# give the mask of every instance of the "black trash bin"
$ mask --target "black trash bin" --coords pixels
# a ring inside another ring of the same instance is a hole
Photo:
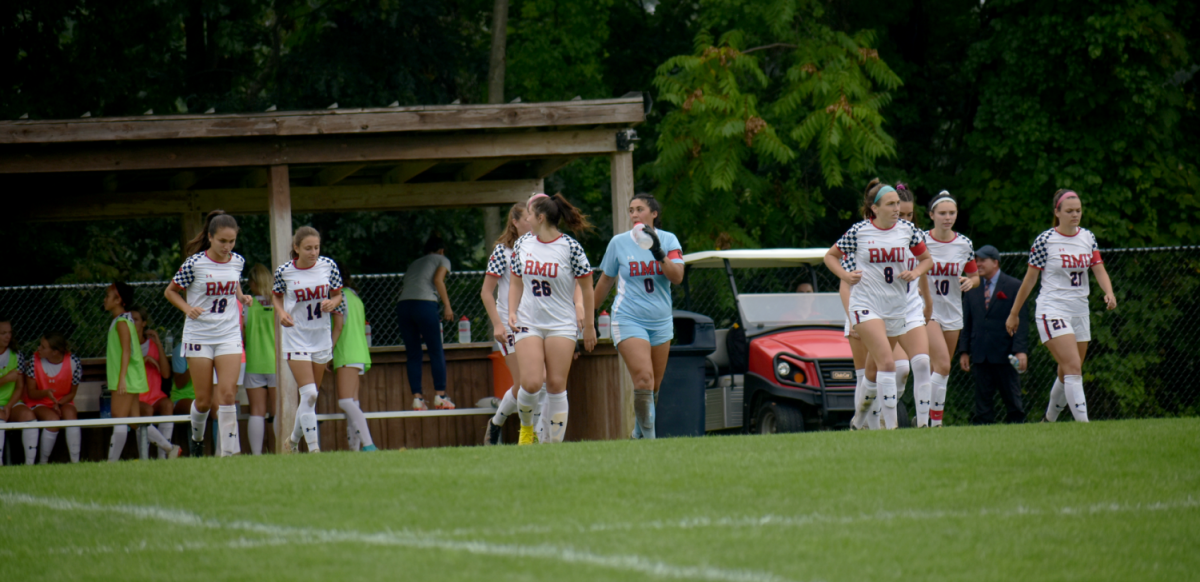
[[[657,437],[688,436],[703,436],[705,432],[705,395],[706,373],[705,358],[716,349],[714,321],[707,316],[677,309],[673,313],[674,323],[674,339],[656,407],[655,431]]]

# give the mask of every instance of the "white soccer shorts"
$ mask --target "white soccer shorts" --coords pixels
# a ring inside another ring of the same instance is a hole
[[[1077,342],[1087,342],[1091,340],[1090,325],[1090,316],[1035,315],[1035,321],[1041,342],[1045,343],[1051,339],[1068,334],[1074,334]]]

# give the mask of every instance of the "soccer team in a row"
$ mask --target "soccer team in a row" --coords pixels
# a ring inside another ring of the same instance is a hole
[[[941,426],[951,359],[964,323],[962,294],[980,284],[971,241],[953,230],[957,215],[957,202],[945,190],[932,199],[927,208],[935,228],[924,232],[913,224],[913,196],[902,183],[894,188],[875,180],[866,187],[862,210],[864,220],[852,226],[827,253],[824,264],[842,280],[840,289],[848,316],[845,332],[851,343],[858,380],[851,428],[898,428],[896,408],[910,368],[911,363],[916,407],[915,427]],[[1076,420],[1088,421],[1081,368],[1091,336],[1088,304],[1089,270],[1096,275],[1108,309],[1116,309],[1116,299],[1092,232],[1080,227],[1082,208],[1080,196],[1073,190],[1059,190],[1053,196],[1053,227],[1037,236],[1029,256],[1029,268],[1005,324],[1010,335],[1017,331],[1022,307],[1041,276],[1042,284],[1034,315],[1040,338],[1059,366],[1044,421],[1053,421],[1069,406]]]
[[[630,371],[634,386],[635,438],[654,438],[654,407],[666,367],[673,330],[670,285],[683,281],[682,249],[675,234],[659,229],[661,209],[653,195],[637,194],[627,208],[635,229],[612,237],[602,260],[600,280],[592,287],[592,268],[580,243],[558,229],[562,223],[578,234],[593,227],[563,196],[538,194],[510,209],[506,227],[489,260],[481,297],[493,325],[493,336],[515,381],[487,426],[487,444],[499,443],[502,424],[515,411],[521,420],[519,444],[563,441],[568,419],[566,381],[579,337],[589,352],[597,342],[593,310],[617,284],[611,327],[613,340]],[[927,205],[935,228],[924,232],[912,223],[914,199],[903,183],[894,188],[875,179],[864,192],[863,217],[830,248],[824,262],[841,280],[840,292],[848,315],[845,333],[851,344],[858,379],[852,428],[898,428],[896,406],[910,369],[914,378],[915,426],[941,426],[952,353],[963,326],[962,293],[980,285],[971,241],[954,231],[958,203],[944,190]],[[218,406],[219,455],[240,453],[235,387],[274,387],[274,360],[246,375],[246,342],[274,351],[272,324],[243,327],[243,310],[262,311],[268,300],[243,294],[240,281],[245,260],[233,251],[239,229],[233,217],[215,210],[190,246],[191,253],[164,293],[170,302],[187,315],[181,345],[191,376],[191,449],[199,455],[212,402]],[[341,273],[335,261],[320,255],[320,234],[310,227],[300,227],[293,237],[292,259],[275,270],[269,303],[281,328],[282,351],[300,389],[295,425],[284,446],[295,452],[303,436],[310,452],[320,451],[315,405],[325,366],[338,354],[339,406],[347,413],[349,434],[367,451],[375,450],[357,398],[358,379],[370,362],[362,326],[362,302],[352,295],[344,302]],[[1077,192],[1060,189],[1053,197],[1054,227],[1037,236],[1029,257],[1029,269],[1005,325],[1011,335],[1017,330],[1020,311],[1040,276],[1043,282],[1035,314],[1039,334],[1059,365],[1045,419],[1052,422],[1068,406],[1077,420],[1088,420],[1080,370],[1090,339],[1088,270],[1096,275],[1109,310],[1117,304],[1093,234],[1080,226],[1083,205]],[[55,333],[47,336],[29,362],[13,350],[11,322],[0,323],[0,421],[33,421],[37,408],[57,409],[73,395],[81,370],[77,358],[66,359],[65,341]],[[132,288],[117,282],[107,292],[103,306],[114,316],[108,332],[107,369],[114,418],[139,416],[139,396],[148,392],[146,369],[168,366],[142,315],[131,312]],[[120,457],[128,431],[118,425],[111,438],[110,461]],[[151,439],[173,457],[180,453],[160,431],[151,431]],[[15,397],[13,386],[23,373],[31,379],[23,400]],[[67,432],[73,461],[78,459],[78,428]],[[261,449],[261,412],[249,426]],[[47,456],[55,441],[43,435],[42,456]],[[143,357],[165,362],[150,366]],[[136,337],[144,349],[131,349]]]

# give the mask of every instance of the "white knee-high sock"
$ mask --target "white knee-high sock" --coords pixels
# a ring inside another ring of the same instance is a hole
[[[1083,384],[1081,375],[1066,375],[1064,378],[1064,391],[1071,408],[1074,419],[1079,422],[1089,422]]]
[[[914,396],[918,426],[924,427],[929,425],[932,394],[931,370],[930,357],[926,354],[920,354],[911,358],[912,372],[914,383]]]
[[[1050,393],[1050,397],[1045,417],[1046,421],[1055,422],[1062,410],[1066,408],[1068,404],[1063,381],[1056,378],[1055,382]]]
[[[361,442],[358,431],[355,427],[353,422],[350,422],[348,418],[346,424],[348,449],[353,452],[361,450]]]
[[[513,386],[507,391],[501,399],[496,413],[492,419],[492,423],[496,426],[503,426],[509,416],[517,410],[517,402],[514,394],[514,390],[519,390],[519,386]]]
[[[873,382],[864,377],[864,403],[867,408],[865,412],[868,429],[877,431],[880,427],[880,410],[878,400],[878,386],[877,382]]]
[[[58,437],[59,432],[46,429],[42,429],[41,438],[39,460],[39,464],[47,464]]]
[[[149,440],[160,449],[160,452],[164,451],[168,452],[172,450],[174,446],[171,443],[161,432],[155,425],[147,425],[147,432]]]
[[[197,410],[194,399],[190,411],[191,437],[193,441],[203,441],[205,434],[207,421],[209,414],[208,410],[202,413]]]
[[[886,428],[890,430],[898,428],[897,419],[897,402],[895,378],[895,372],[887,372],[879,371],[877,375],[878,392],[882,403],[882,422],[886,424]]]
[[[371,437],[365,416],[358,404],[351,398],[339,399],[338,403],[340,408],[347,414],[348,424],[353,425],[361,442],[362,446],[369,446],[373,445],[373,441]]]
[[[548,425],[544,442],[553,443],[561,443],[564,439],[569,413],[569,405],[566,391],[556,394],[548,394],[546,400],[546,406],[544,415],[547,419]]]
[[[533,426],[534,422],[534,411],[537,407],[538,396],[536,392],[530,392],[521,387],[517,394],[518,407],[517,412],[522,426]]]
[[[942,426],[944,408],[947,391],[948,377],[937,373],[933,373],[931,379],[932,390],[930,408],[930,427]]]
[[[545,382],[537,394],[537,401],[533,413],[533,424],[536,431],[543,431],[545,422],[544,411],[548,393]]]
[[[174,428],[174,423],[160,423],[157,427],[158,430],[168,442],[171,442]],[[166,459],[170,450],[162,450],[161,447],[158,453],[159,459]]]
[[[126,443],[128,430],[128,425],[121,425],[113,428],[113,432],[110,443],[109,462],[115,462],[119,461]]]
[[[67,444],[71,463],[78,463],[80,459],[81,439],[81,427],[67,427],[65,430],[66,434]]]
[[[0,419],[0,466],[3,466],[4,462],[4,453],[5,439],[6,431],[3,430],[3,425],[7,423]]]
[[[218,407],[218,424],[220,431],[220,437],[219,441],[221,449],[221,456],[229,456],[240,454],[240,432],[237,417],[237,405],[222,405]]]
[[[319,435],[315,407],[318,395],[316,384],[309,383],[299,388],[299,403],[296,415],[296,427],[294,428],[292,440],[298,443],[300,435],[302,434],[310,452],[319,451]]]
[[[253,455],[261,455],[265,430],[265,418],[262,416],[249,416],[247,424],[249,443]]]
[[[865,399],[865,379],[866,369],[855,369],[856,383],[854,394],[854,414],[851,420],[851,428],[856,430],[861,429],[866,420],[866,416],[864,403]]]
[[[902,398],[906,391],[907,381],[910,371],[914,367],[917,358],[914,357],[909,360],[895,360],[896,372],[897,398]],[[926,355],[926,361],[928,361],[928,356]]]
[[[38,440],[39,430],[35,428],[31,428],[22,430],[22,437],[25,454],[25,465],[31,465],[35,464],[38,453]]]

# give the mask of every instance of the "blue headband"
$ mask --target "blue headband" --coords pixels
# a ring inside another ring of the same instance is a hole
[[[892,186],[888,185],[884,185],[877,193],[874,200],[873,204],[878,204],[882,196],[890,192],[897,192]]]

